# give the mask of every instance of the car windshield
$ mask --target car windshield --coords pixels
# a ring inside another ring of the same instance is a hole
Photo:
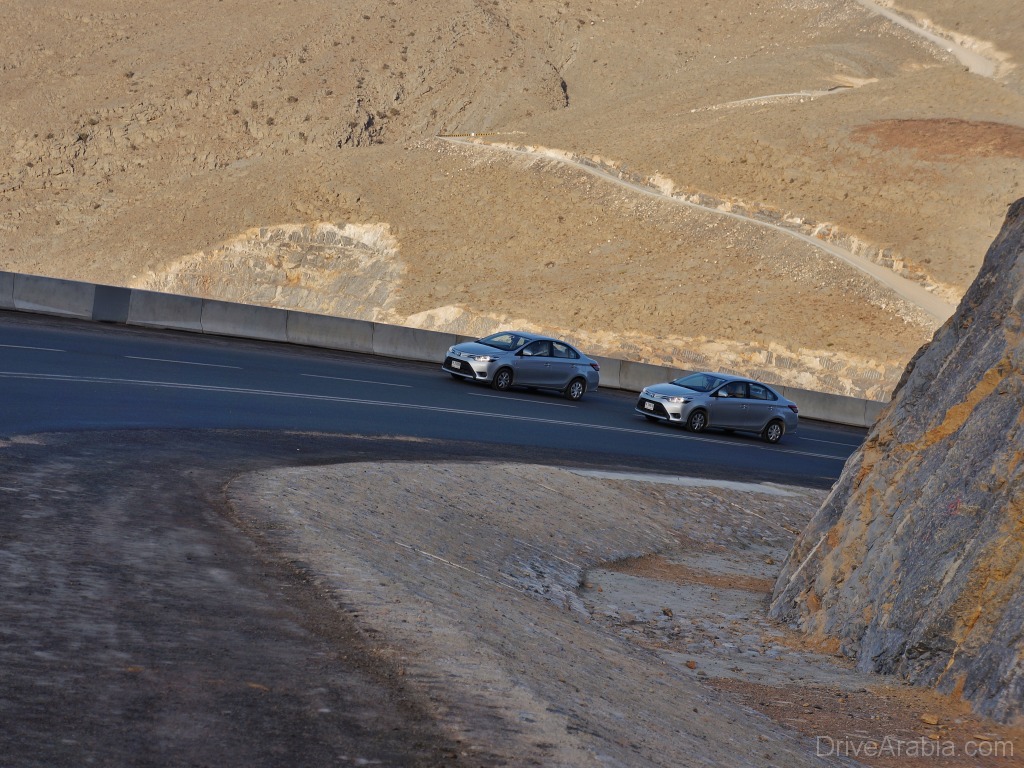
[[[490,336],[479,339],[478,343],[484,344],[501,350],[512,351],[520,348],[529,340],[517,334],[508,332],[500,332]]]
[[[709,392],[724,383],[725,379],[708,374],[700,373],[673,380],[672,384],[700,392]]]

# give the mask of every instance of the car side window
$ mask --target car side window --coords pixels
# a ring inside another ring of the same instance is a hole
[[[752,383],[748,386],[750,391],[749,397],[752,399],[765,400],[773,400],[777,399],[771,391],[766,387],[760,384]]]
[[[579,357],[572,348],[568,347],[568,345],[558,342],[553,342],[552,345],[553,353],[553,357],[560,358],[568,358],[575,359]]]
[[[532,343],[523,348],[523,356],[551,356],[551,341],[540,340]]]
[[[747,386],[745,382],[730,382],[721,390],[726,397],[737,398],[743,398],[747,397]]]

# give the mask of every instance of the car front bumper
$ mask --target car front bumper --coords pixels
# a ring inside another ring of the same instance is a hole
[[[691,403],[673,402],[649,396],[641,395],[638,400],[635,409],[638,413],[661,420],[674,423],[682,422],[689,412]]]
[[[486,382],[490,380],[496,367],[495,362],[479,361],[469,358],[453,356],[449,353],[441,366],[443,370],[451,374],[473,380]]]

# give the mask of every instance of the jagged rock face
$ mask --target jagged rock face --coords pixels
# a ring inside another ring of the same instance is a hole
[[[772,602],[772,614],[838,646],[864,670],[899,674],[911,681],[963,696],[981,713],[1006,721],[1024,713],[1024,329],[1024,198],[1011,206],[1003,229],[991,247],[980,272],[957,311],[910,363],[889,405],[859,451],[848,462],[832,493],[798,540],[778,580]]]

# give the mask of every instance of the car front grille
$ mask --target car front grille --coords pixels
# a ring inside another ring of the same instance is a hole
[[[663,404],[656,401],[645,398],[640,398],[636,406],[637,410],[646,415],[659,416],[665,419],[669,417],[667,410]],[[646,407],[647,402],[653,406],[653,409]]]
[[[455,374],[475,378],[481,376],[467,361],[463,360],[459,361],[462,365],[457,369],[451,364],[455,358],[448,356],[441,367],[445,370]]]

